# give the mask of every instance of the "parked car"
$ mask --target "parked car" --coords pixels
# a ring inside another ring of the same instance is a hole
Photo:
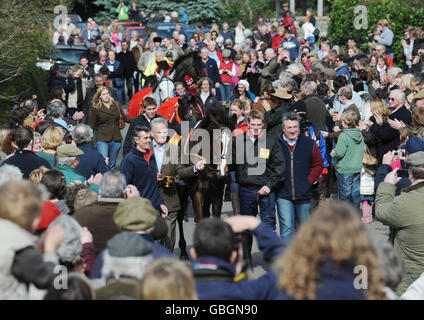
[[[137,31],[138,35],[138,37],[145,37],[145,27],[127,27],[129,28],[125,28],[126,33],[125,34],[125,39],[130,39],[131,35],[131,34],[133,31]]]
[[[74,65],[79,64],[80,56],[87,52],[87,48],[84,46],[78,46],[58,45],[54,45],[53,48],[52,59],[53,63],[59,65],[59,72],[66,72]]]

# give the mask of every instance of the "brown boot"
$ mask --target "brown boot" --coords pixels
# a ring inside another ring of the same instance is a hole
[[[240,202],[239,193],[233,192],[230,193],[230,194],[234,215],[240,215]]]

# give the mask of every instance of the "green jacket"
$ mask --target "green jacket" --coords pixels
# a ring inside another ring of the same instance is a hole
[[[86,181],[85,177],[81,175],[75,170],[70,167],[71,166],[56,165],[56,168],[64,174],[67,185],[69,186],[77,181],[80,181],[81,183],[85,183]],[[94,192],[98,193],[99,191],[99,186],[96,184],[89,184],[89,186]]]
[[[396,293],[400,296],[412,282],[416,280],[424,271],[424,216],[423,212],[424,204],[424,181],[420,180],[407,188],[403,189],[399,196],[395,196],[396,188],[394,185],[384,182],[379,185],[376,196],[375,207],[376,218],[393,229],[394,237],[394,248],[400,255],[405,264],[405,273],[401,282],[398,286]]]
[[[115,12],[118,14],[118,18],[117,16],[118,21],[128,21],[129,19],[129,14],[128,16],[129,8],[127,6],[123,6],[123,13],[124,14],[120,15],[121,8],[122,7],[118,6]]]
[[[338,173],[345,174],[360,173],[362,168],[364,152],[364,140],[361,132],[359,128],[353,128],[349,129],[344,129],[342,133],[339,136],[335,150],[330,154],[337,162],[336,169]]]
[[[91,111],[90,121],[90,125],[93,130],[97,129],[96,140],[98,141],[109,142],[113,140],[116,141],[122,141],[122,136],[119,128],[119,124],[120,116],[117,105],[113,104],[108,108],[103,105],[98,109],[93,107]],[[124,121],[129,123],[135,118],[127,117],[121,107],[121,113]]]

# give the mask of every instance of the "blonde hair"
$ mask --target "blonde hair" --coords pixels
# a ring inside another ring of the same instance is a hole
[[[47,192],[44,186],[40,184],[36,186],[28,181],[11,181],[0,186],[0,203],[3,203],[0,207],[0,218],[8,220],[18,225],[24,229],[31,231],[31,227],[35,219],[40,216],[43,203],[43,200],[47,200]]]
[[[414,75],[412,74],[404,74],[406,75],[402,75],[399,81],[399,86],[403,91],[408,89],[411,90],[412,88],[412,84],[411,82],[414,77]]]
[[[354,265],[361,265],[366,267],[368,271],[368,289],[362,293],[369,299],[385,299],[385,295],[382,289],[384,285],[383,277],[380,265],[372,243],[366,230],[359,218],[359,214],[351,205],[340,203],[320,206],[311,216],[298,232],[287,250],[274,262],[274,268],[281,272],[278,279],[278,288],[286,291],[288,295],[296,299],[316,299],[319,286],[319,268],[321,264],[329,260],[338,265],[352,262],[352,274]]]
[[[29,175],[29,181],[34,184],[39,184],[41,181],[44,174],[45,173],[51,169],[49,169],[43,166],[41,166],[41,167],[32,171]]]
[[[197,300],[198,298],[192,274],[186,263],[170,258],[159,258],[150,265],[146,271],[140,283],[139,292],[139,298],[142,300]]]
[[[34,125],[38,120],[37,116],[33,115],[28,115],[25,119],[23,123],[23,126],[30,128],[32,131]]]
[[[236,105],[241,111],[244,111],[246,109],[246,105],[245,101],[238,99],[234,99],[236,100],[231,101],[230,106],[232,105]]]
[[[393,29],[392,28],[389,22],[385,19],[380,19],[377,24],[382,26],[384,29],[384,27],[388,27],[389,29]]]
[[[45,149],[54,150],[58,147],[63,143],[64,135],[64,131],[60,128],[56,126],[52,126],[48,128],[47,128],[45,132],[43,134],[41,138],[41,143],[43,148]]]
[[[344,125],[342,126],[345,128],[354,128],[358,125],[359,121],[358,114],[356,113],[352,110],[346,110],[342,113],[341,117],[341,121]]]
[[[367,145],[365,143],[364,145],[364,150],[363,165],[364,167],[375,170],[376,168],[377,170],[378,161],[370,152],[370,151]]]
[[[375,113],[381,116],[382,116],[383,120],[387,121],[388,120],[391,113],[390,114],[390,110],[387,104],[384,100],[380,99],[381,100],[375,100],[370,103],[370,108],[372,113]]]
[[[107,87],[103,86],[101,87],[100,87],[96,93],[93,98],[93,107],[96,109],[100,109],[103,103],[101,99],[100,100],[100,96],[104,90],[109,90]],[[112,105],[116,102],[115,101],[111,95],[110,100],[111,105]]]

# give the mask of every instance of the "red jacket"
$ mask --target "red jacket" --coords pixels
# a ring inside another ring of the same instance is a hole
[[[279,34],[275,35],[272,39],[272,49],[276,50],[279,45],[284,38],[285,40],[285,36],[283,35],[281,36]]]
[[[233,68],[233,61],[230,59],[227,64],[223,59],[221,60],[220,61],[220,65],[219,69],[220,71],[224,69],[230,70],[230,72]],[[221,79],[223,83],[227,84],[231,84],[232,82],[232,78],[228,73],[224,72],[222,73],[221,74]]]

